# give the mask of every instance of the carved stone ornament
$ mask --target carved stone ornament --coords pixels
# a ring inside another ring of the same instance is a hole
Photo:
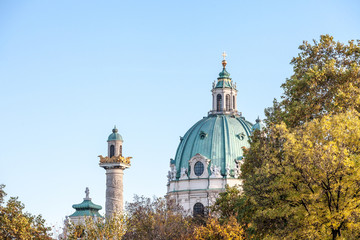
[[[167,178],[167,182],[170,183],[171,179],[171,171],[168,171]]]
[[[169,172],[170,176],[170,180],[176,180],[176,176],[177,172],[176,167],[174,164],[171,164],[171,170]]]
[[[226,168],[226,176],[229,177],[230,177],[230,176],[231,171],[228,165]]]
[[[233,176],[234,178],[238,178],[240,175],[241,171],[241,167],[242,161],[240,160],[234,160],[236,164],[236,166],[233,170],[232,168]]]
[[[100,158],[100,163],[123,163],[129,165],[130,165],[130,160],[133,158],[131,157],[125,157],[118,155],[120,156],[112,156],[110,159],[108,156],[104,157],[101,155],[97,156]]]
[[[188,179],[188,177],[187,172],[188,172],[187,168],[181,168],[180,179],[180,180],[187,179]]]
[[[220,168],[218,166],[214,165],[213,164],[210,168],[211,172],[211,174],[210,178],[220,178],[222,177],[220,172]]]

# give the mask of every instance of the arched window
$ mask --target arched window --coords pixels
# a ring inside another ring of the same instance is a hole
[[[236,109],[235,106],[235,96],[233,96],[233,109],[235,110]]]
[[[110,158],[114,156],[114,152],[115,150],[114,145],[111,145],[110,148]]]
[[[230,111],[230,96],[228,93],[226,96],[226,111]]]
[[[221,111],[222,109],[222,98],[221,94],[218,94],[217,97],[217,111]]]
[[[122,155],[122,145],[120,145],[119,154],[121,157]]]
[[[204,205],[201,203],[199,202],[195,204],[193,208],[193,215],[195,216],[204,215]]]

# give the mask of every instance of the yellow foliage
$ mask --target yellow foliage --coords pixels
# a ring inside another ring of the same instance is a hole
[[[359,112],[353,110],[349,110],[342,113],[325,115],[297,127],[289,128],[283,123],[271,127],[266,137],[252,144],[252,148],[248,150],[243,168],[245,178],[244,185],[245,194],[249,197],[257,209],[253,219],[260,237],[265,238],[273,237],[287,239],[336,239],[346,236],[351,239],[359,238],[360,226],[360,126]]]
[[[220,223],[218,219],[211,217],[208,219],[205,226],[200,226],[195,228],[194,235],[194,239],[201,240],[214,240],[229,239],[240,240],[244,239],[244,231],[242,227],[237,221],[235,217],[231,216],[228,220],[228,221],[221,224]]]

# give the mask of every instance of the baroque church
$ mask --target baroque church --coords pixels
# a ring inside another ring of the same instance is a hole
[[[170,159],[170,170],[167,177],[167,199],[172,200],[181,205],[188,214],[204,214],[206,207],[211,206],[220,192],[225,190],[226,185],[232,186],[241,185],[240,174],[240,167],[243,161],[243,147],[249,147],[249,138],[253,131],[257,129],[261,130],[264,126],[258,117],[254,125],[246,119],[237,109],[237,99],[238,91],[235,84],[230,77],[229,73],[226,69],[227,62],[225,58],[227,54],[223,53],[222,70],[212,86],[212,109],[207,116],[200,120],[191,127],[180,140],[174,159]],[[109,217],[115,213],[123,211],[123,179],[124,169],[131,167],[130,158],[122,156],[123,139],[115,126],[108,138],[108,154],[104,157],[100,155],[99,166],[105,169],[106,177],[106,193],[105,216]],[[94,218],[104,218],[98,212],[102,207],[91,202],[88,188],[85,189],[86,196],[82,203],[72,205],[76,212],[68,217],[74,223],[83,221],[86,216],[90,216]]]
[[[237,109],[237,97],[238,91],[235,84],[232,80],[229,73],[226,69],[227,61],[225,60],[226,54],[223,53],[222,69],[217,80],[212,86],[212,109],[207,116],[197,122],[180,138],[180,142],[174,159],[170,159],[170,171],[168,172],[167,193],[167,198],[175,200],[180,205],[190,214],[203,214],[206,208],[214,203],[219,193],[225,190],[226,185],[232,186],[241,185],[241,180],[238,178],[240,174],[240,167],[243,161],[243,147],[249,147],[249,137],[255,129],[262,129],[264,126],[258,117],[255,124],[247,121]]]

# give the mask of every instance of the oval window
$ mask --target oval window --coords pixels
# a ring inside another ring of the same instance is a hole
[[[204,170],[204,166],[202,162],[199,161],[195,163],[194,168],[194,172],[196,176],[201,176],[203,174]]]

